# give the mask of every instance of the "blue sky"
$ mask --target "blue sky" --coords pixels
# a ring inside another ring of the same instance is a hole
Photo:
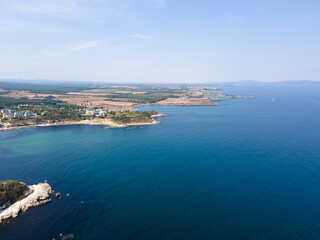
[[[320,80],[320,1],[285,0],[253,1],[224,0],[226,1],[192,0],[0,0],[0,79],[39,79],[112,82],[202,83],[225,81],[252,80],[265,81],[300,80]]]

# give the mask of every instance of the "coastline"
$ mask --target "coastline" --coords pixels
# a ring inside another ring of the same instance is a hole
[[[131,127],[144,126],[160,124],[160,121],[155,120],[154,118],[157,117],[162,117],[167,115],[163,114],[160,113],[156,115],[152,115],[151,117],[154,121],[145,123],[144,122],[138,123],[128,123],[122,124],[116,123],[110,119],[95,119],[91,120],[71,121],[67,121],[55,123],[51,123],[51,124],[47,123],[37,124],[33,125],[19,126],[4,128],[0,128],[0,131],[9,130],[21,129],[25,128],[40,127],[60,126],[75,125],[98,125],[105,126],[109,128],[120,128]]]
[[[21,211],[26,212],[29,208],[39,206],[47,203],[51,201],[49,197],[51,193],[51,186],[47,183],[40,183],[35,185],[30,185],[28,186],[30,190],[26,195],[26,197],[16,202],[1,212],[0,213],[0,223],[10,218],[14,218],[18,216],[20,212]]]
[[[216,103],[217,99],[204,98],[192,97],[185,98],[179,97],[181,98],[168,98],[157,102],[156,105],[171,106],[216,106],[220,105],[220,103]]]

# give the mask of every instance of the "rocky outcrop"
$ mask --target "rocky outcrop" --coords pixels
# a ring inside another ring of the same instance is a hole
[[[17,217],[20,211],[27,211],[29,208],[42,205],[47,203],[51,201],[49,197],[51,193],[51,186],[47,183],[39,183],[41,184],[27,186],[31,192],[29,195],[22,199],[16,202],[1,212],[0,213],[0,223],[7,219],[13,217],[13,218]]]

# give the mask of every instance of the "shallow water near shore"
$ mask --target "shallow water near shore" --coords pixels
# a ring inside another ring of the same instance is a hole
[[[264,85],[227,87],[226,93],[257,96],[252,99],[228,99],[219,106],[187,107],[169,106],[140,106],[141,110],[153,110],[169,115],[158,119],[162,124],[150,126],[122,129],[106,129],[101,126],[61,126],[21,129],[0,132],[0,180],[13,179],[32,185],[47,180],[54,190],[62,193],[62,199],[53,198],[51,203],[29,210],[0,228],[0,239],[60,239],[59,235],[71,233],[78,239],[271,239],[320,239],[320,85],[293,85]]]

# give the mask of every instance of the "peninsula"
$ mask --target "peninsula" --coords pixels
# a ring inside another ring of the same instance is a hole
[[[165,115],[154,111],[139,111],[135,109],[114,110],[102,109],[87,109],[85,112],[83,109],[63,104],[62,105],[52,106],[27,106],[21,107],[21,106],[10,108],[0,109],[4,116],[1,122],[0,130],[7,130],[19,128],[34,127],[40,127],[60,125],[105,125],[109,127],[119,127],[138,126],[158,124],[159,122],[153,118],[163,116]]]
[[[19,212],[23,211],[27,211],[29,208],[42,205],[47,203],[52,200],[48,197],[51,193],[51,186],[47,183],[40,183],[35,185],[31,185],[27,186],[27,185],[21,182],[15,181],[0,181],[0,223],[1,223],[10,218],[14,218],[18,216]]]

